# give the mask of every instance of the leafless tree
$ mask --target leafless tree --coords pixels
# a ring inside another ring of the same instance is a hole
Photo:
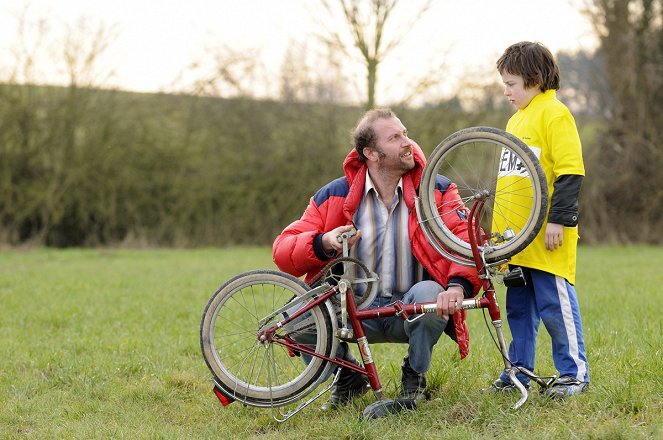
[[[281,67],[280,76],[280,99],[287,102],[307,102],[340,103],[348,101],[347,84],[347,79],[343,69],[342,57],[334,47],[326,46],[322,48],[323,52],[309,50],[308,46],[303,43],[291,43],[285,54]]]
[[[604,61],[606,78],[610,96],[607,128],[600,141],[600,148],[586,161],[587,173],[595,178],[583,191],[590,207],[587,211],[591,221],[589,230],[603,232],[603,241],[642,241],[661,244],[663,193],[663,125],[660,118],[663,113],[663,11],[663,0],[587,0],[587,11],[593,20],[600,43],[599,53]],[[622,213],[635,213],[625,217]]]
[[[375,106],[376,100],[376,88],[380,63],[402,42],[414,23],[420,19],[431,7],[432,0],[425,1],[421,7],[415,11],[412,21],[401,26],[399,31],[388,37],[385,32],[387,23],[399,2],[398,0],[320,0],[330,15],[334,16],[339,8],[347,26],[344,30],[326,30],[327,34],[322,36],[327,43],[340,49],[349,57],[358,50],[366,70],[366,84],[367,88],[366,107],[371,108]],[[351,44],[346,43],[348,34],[350,38]]]
[[[72,25],[63,24],[38,16],[32,16],[27,7],[15,15],[17,20],[16,40],[12,46],[13,59],[10,68],[3,67],[8,84],[0,87],[0,183],[0,199],[11,202],[3,204],[0,214],[0,224],[7,227],[0,235],[9,243],[25,238],[42,244],[51,228],[67,214],[64,201],[71,190],[82,186],[90,166],[104,160],[90,161],[87,156],[89,151],[99,151],[96,133],[108,133],[101,112],[109,112],[113,109],[112,94],[106,93],[93,98],[90,88],[101,85],[111,74],[101,76],[100,59],[113,40],[113,29],[103,24],[91,28],[85,18]],[[65,83],[68,88],[47,87]]]
[[[17,26],[16,38],[11,47],[12,62],[7,66],[2,66],[5,72],[3,80],[11,84],[18,83],[36,83],[39,73],[36,71],[39,59],[47,42],[48,25],[46,20],[42,19],[35,21],[31,21],[28,16],[29,12],[28,7],[24,7],[22,10],[13,12]]]
[[[117,36],[116,26],[99,23],[93,23],[84,17],[80,17],[75,23],[66,26],[64,38],[60,48],[69,87],[93,87],[103,85],[114,75],[113,69],[101,71],[99,65],[100,60]]]
[[[101,66],[101,58],[117,37],[116,26],[103,23],[94,23],[82,16],[73,23],[58,23],[43,16],[35,15],[28,6],[11,14],[16,18],[16,36],[11,47],[12,62],[7,66],[2,66],[4,80],[11,84],[54,85],[63,84],[76,87],[88,87],[103,86],[114,74],[112,69],[103,70]]]
[[[258,49],[235,49],[227,45],[221,45],[209,48],[205,51],[206,55],[204,60],[195,61],[185,68],[171,86],[171,90],[181,90],[195,95],[230,98],[235,97],[256,97],[258,88],[257,84],[263,67],[259,61],[260,53]]]

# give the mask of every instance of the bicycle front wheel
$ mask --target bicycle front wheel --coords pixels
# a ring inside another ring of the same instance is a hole
[[[472,127],[454,133],[437,146],[429,158],[423,172],[420,189],[421,205],[420,222],[445,248],[469,261],[474,261],[470,243],[453,234],[441,219],[445,212],[445,206],[437,206],[434,193],[436,182],[441,174],[456,184],[463,203],[469,208],[478,198],[485,201],[479,220],[480,226],[488,238],[478,244],[483,247],[485,261],[489,263],[507,259],[524,249],[535,237],[541,228],[547,214],[548,196],[546,178],[538,159],[532,150],[518,138],[502,130],[490,127]]]
[[[293,341],[305,345],[319,355],[331,357],[336,347],[330,307],[327,302],[317,306],[301,316],[278,329],[271,341],[260,341],[259,336],[264,329],[272,327],[303,306],[297,299],[309,291],[308,286],[296,278],[281,272],[266,270],[259,270],[238,275],[221,286],[210,299],[203,314],[200,331],[200,340],[203,357],[218,383],[228,395],[248,405],[263,407],[283,406],[301,399],[326,378],[331,363],[315,356],[306,356],[275,341]]]

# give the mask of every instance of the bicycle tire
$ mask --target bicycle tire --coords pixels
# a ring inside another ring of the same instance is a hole
[[[470,262],[474,262],[472,250],[469,243],[453,234],[443,222],[444,207],[436,205],[434,193],[440,174],[456,184],[463,203],[469,207],[478,194],[487,195],[479,224],[485,232],[493,232],[495,238],[478,245],[483,246],[485,262],[490,263],[506,260],[524,249],[538,234],[547,215],[548,195],[546,176],[534,152],[518,138],[500,129],[489,127],[471,127],[453,133],[439,144],[431,154],[423,171],[420,187],[421,211],[419,220],[446,249]],[[509,237],[513,232],[513,237],[503,241],[499,237]],[[501,177],[512,178],[508,182]]]
[[[311,290],[301,280],[281,272],[269,270],[257,270],[241,274],[224,283],[210,299],[203,313],[200,330],[200,343],[204,360],[221,388],[236,400],[250,406],[269,407],[283,406],[301,399],[325,379],[332,363],[315,356],[307,363],[296,353],[275,342],[267,343],[258,341],[258,331],[270,325],[261,325],[259,321],[290,302],[295,307],[299,307],[295,300]],[[280,328],[277,332],[278,337],[288,336],[301,339],[307,335],[312,339],[310,346],[317,353],[329,358],[334,355],[337,344],[334,332],[331,307],[327,301],[315,307],[298,319]],[[270,324],[283,319],[284,314],[280,313],[271,319]]]

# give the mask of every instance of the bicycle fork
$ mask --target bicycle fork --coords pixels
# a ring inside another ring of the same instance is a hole
[[[547,388],[554,379],[547,382],[525,368],[513,366],[509,359],[507,346],[502,327],[502,321],[493,285],[491,281],[486,278],[483,282],[484,295],[480,298],[463,300],[462,304],[460,308],[464,310],[477,309],[483,308],[488,309],[491,320],[496,332],[499,348],[505,367],[505,371],[509,378],[521,393],[521,399],[514,405],[513,409],[517,409],[524,404],[528,397],[528,391],[516,376],[518,372],[526,375],[543,387]],[[435,313],[437,308],[435,303],[424,303],[426,304],[400,305],[405,313],[412,313],[419,314],[413,320],[417,319],[427,313]]]
[[[487,308],[497,335],[497,340],[505,367],[505,372],[511,381],[521,393],[521,399],[514,405],[513,410],[517,409],[525,403],[528,397],[528,391],[515,374],[520,373],[527,376],[545,389],[555,380],[554,376],[547,381],[528,370],[522,367],[518,367],[512,364],[508,355],[508,349],[502,328],[502,321],[493,285],[489,278],[485,277],[483,280],[484,295],[480,298],[476,300],[463,300],[462,309]]]

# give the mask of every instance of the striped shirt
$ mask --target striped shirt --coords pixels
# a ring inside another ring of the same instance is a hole
[[[351,250],[350,255],[360,260],[379,277],[378,290],[378,296],[387,297],[395,296],[400,297],[412,287],[414,283],[422,278],[422,269],[412,254],[408,231],[408,223],[409,211],[403,199],[402,180],[398,184],[389,207],[385,206],[380,199],[377,191],[367,172],[363,198],[353,218],[354,225],[361,231],[361,239]]]

